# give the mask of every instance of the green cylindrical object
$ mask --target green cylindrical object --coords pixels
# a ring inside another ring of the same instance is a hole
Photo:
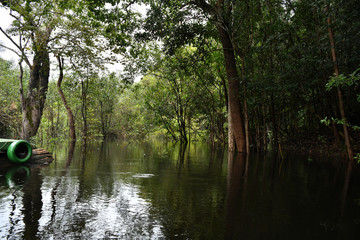
[[[32,155],[32,148],[30,144],[27,141],[23,140],[15,140],[1,139],[0,142],[0,150],[2,150],[7,152],[7,156],[10,161],[14,163],[24,163],[30,159]]]
[[[7,155],[10,161],[14,163],[23,163],[27,161],[31,158],[32,154],[32,149],[31,145],[27,142],[23,140],[18,140],[20,141],[15,141],[12,143],[10,145],[7,150]]]

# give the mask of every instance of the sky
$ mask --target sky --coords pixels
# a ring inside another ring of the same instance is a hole
[[[12,21],[12,17],[9,15],[9,11],[3,8],[0,8],[0,27],[5,30],[9,27]],[[14,53],[8,50],[1,50],[0,53],[0,55],[3,59],[8,60],[12,60],[16,62],[18,59],[17,55]],[[10,41],[4,34],[0,32],[0,42],[5,45],[9,47],[13,47],[13,45]]]

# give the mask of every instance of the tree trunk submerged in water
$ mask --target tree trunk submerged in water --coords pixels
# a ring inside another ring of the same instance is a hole
[[[46,99],[46,95],[48,88],[49,77],[50,71],[50,65],[49,54],[45,46],[39,46],[38,50],[35,53],[33,64],[30,69],[30,76],[27,94],[25,98],[22,87],[22,72],[20,78],[20,89],[22,108],[23,115],[22,126],[22,131],[21,138],[29,141],[31,137],[35,136],[40,125],[42,115]]]
[[[239,93],[239,76],[237,71],[235,59],[234,52],[230,37],[226,31],[222,26],[217,26],[220,37],[222,44],[223,52],[225,60],[225,64],[228,81],[228,97],[230,117],[231,127],[235,138],[236,147],[238,152],[246,152],[246,141],[243,121],[240,102]]]
[[[225,66],[227,75],[228,85],[228,94],[229,114],[230,118],[228,119],[229,123],[229,132],[232,128],[232,131],[234,135],[236,147],[238,152],[246,152],[246,139],[243,120],[240,101],[239,92],[239,75],[237,70],[233,46],[230,33],[227,31],[230,29],[228,25],[224,19],[229,17],[230,11],[225,12],[224,9],[231,9],[231,7],[227,5],[230,3],[223,0],[219,0],[211,4],[204,0],[195,0],[190,3],[198,7],[209,14],[215,18],[215,25],[217,29],[222,45],[223,52],[225,61]],[[229,133],[229,143],[231,143],[231,137]],[[233,150],[234,146],[230,146],[229,150]]]

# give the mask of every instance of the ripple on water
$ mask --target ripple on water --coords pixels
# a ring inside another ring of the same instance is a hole
[[[135,178],[150,178],[156,176],[153,174],[136,174],[131,177]]]

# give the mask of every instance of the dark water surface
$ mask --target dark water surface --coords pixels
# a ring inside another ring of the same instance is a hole
[[[275,153],[264,155],[252,154],[248,156],[238,154],[234,156],[221,149],[212,151],[209,146],[201,144],[192,144],[184,148],[176,145],[153,142],[145,144],[129,144],[123,143],[91,144],[85,151],[78,145],[73,152],[68,146],[60,147],[54,150],[55,161],[49,167],[0,167],[0,239],[90,239],[107,238],[130,239],[360,239],[360,183],[359,166],[349,167],[345,164],[287,154],[282,157]]]

